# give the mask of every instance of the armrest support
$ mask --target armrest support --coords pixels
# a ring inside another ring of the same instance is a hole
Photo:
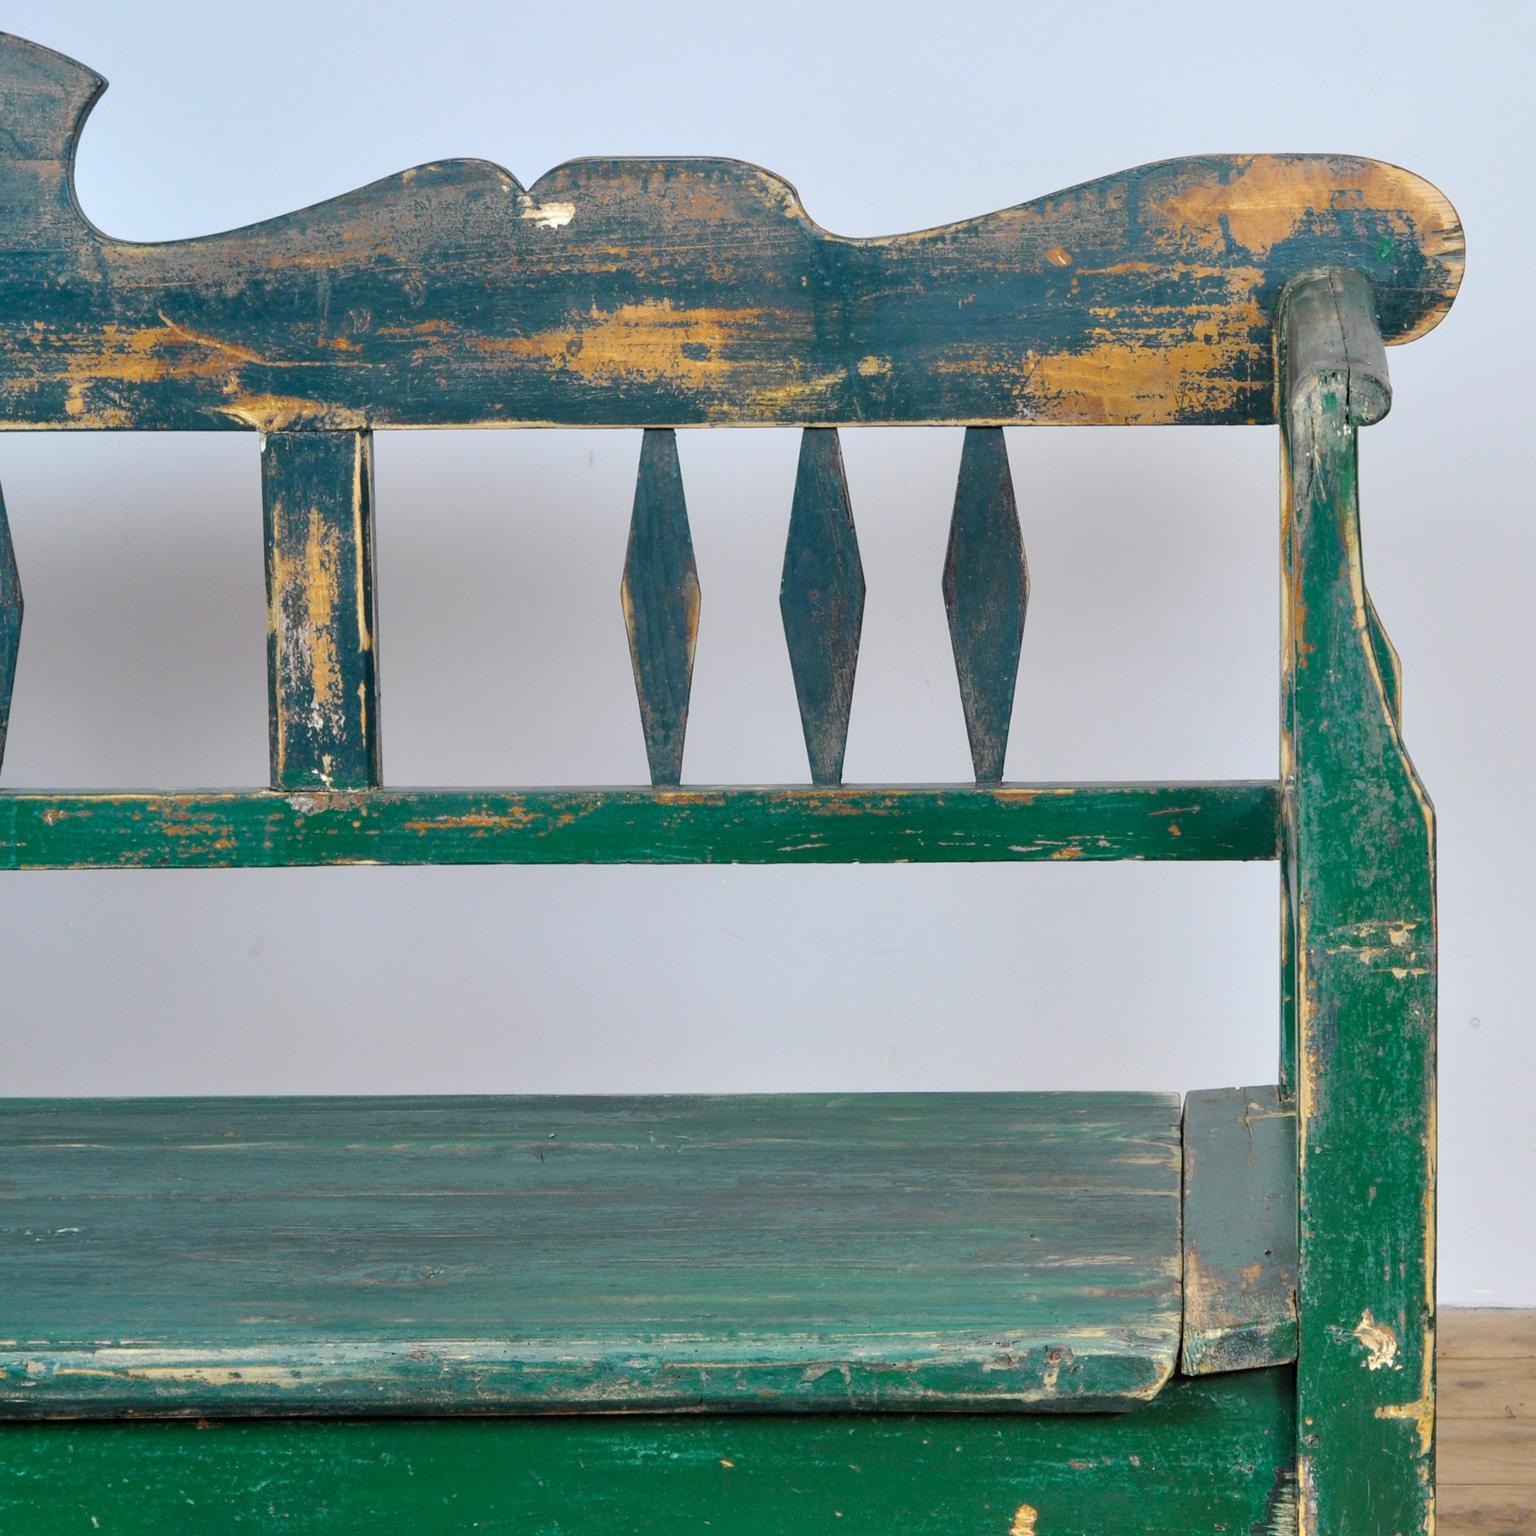
[[[1355,273],[1332,271],[1300,278],[1283,293],[1277,330],[1277,398],[1281,409],[1284,572],[1282,779],[1284,783],[1288,1034],[1298,1118],[1299,1256],[1298,1432],[1300,1529],[1304,1536],[1433,1531],[1434,1130],[1436,969],[1433,811],[1403,746],[1397,719],[1397,683],[1362,577],[1358,504],[1358,427],[1384,415],[1390,396],[1368,283]]]

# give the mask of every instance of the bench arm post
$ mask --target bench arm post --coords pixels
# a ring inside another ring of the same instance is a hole
[[[1385,415],[1391,396],[1370,285],[1358,272],[1333,270],[1295,278],[1282,295],[1276,332],[1277,413],[1281,424],[1284,585],[1282,771],[1286,829],[1283,863],[1287,949],[1287,1076],[1298,1110],[1299,1215],[1298,1494],[1302,1536],[1427,1535],[1433,1528],[1434,1125],[1436,976],[1433,812],[1401,740],[1395,656],[1375,617],[1362,577],[1357,486],[1358,428]]]

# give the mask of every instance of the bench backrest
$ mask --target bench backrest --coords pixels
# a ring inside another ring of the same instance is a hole
[[[110,867],[380,862],[1265,858],[1282,860],[1282,1097],[1296,1102],[1299,1208],[1298,1493],[1307,1531],[1432,1529],[1435,957],[1432,811],[1401,741],[1397,660],[1364,586],[1359,550],[1357,431],[1388,408],[1384,343],[1412,340],[1443,316],[1459,283],[1463,246],[1454,210],[1430,185],[1392,166],[1335,156],[1218,157],[1162,163],[947,228],[887,239],[843,240],[815,227],[786,182],[732,161],[575,161],[528,189],[477,161],[422,167],[306,211],[208,239],[137,245],[106,238],[81,215],[70,181],[75,141],[102,81],[77,63],[0,36],[0,427],[30,429],[251,429],[264,435],[272,788],[201,794],[0,793],[0,868]],[[1001,428],[1019,423],[1279,423],[1285,584],[1280,775],[1261,783],[1024,785],[1000,783],[1027,596],[1026,567]],[[473,425],[644,427],[623,597],[653,786],[616,789],[409,791],[382,786],[372,562],[372,432],[380,427]],[[813,786],[679,788],[699,599],[673,428],[716,423],[805,427],[781,590]],[[943,584],[977,782],[966,786],[840,786],[865,587],[835,429],[896,422],[967,428]],[[0,508],[0,749],[20,636],[21,590]]]
[[[839,785],[865,588],[835,428],[901,422],[967,428],[943,584],[977,784],[1000,782],[1029,589],[1001,426],[1027,424],[1275,422],[1274,316],[1287,283],[1318,269],[1361,273],[1387,342],[1423,334],[1449,307],[1462,269],[1459,225],[1446,199],[1418,177],[1378,162],[1334,156],[1213,157],[1163,162],[957,225],[886,239],[842,239],[814,225],[788,183],[730,160],[581,160],[556,168],[527,191],[500,168],[468,160],[420,167],[303,211],[223,235],[153,245],[111,240],[83,217],[71,183],[76,140],[104,81],[81,65],[14,37],[0,40],[0,426],[15,429],[246,429],[264,433],[272,788],[288,794],[0,798],[0,865],[207,864],[354,860],[1270,856],[1279,851],[1276,785],[1107,786],[975,794],[904,788],[841,792],[835,809],[811,790],[410,793],[382,790],[372,560],[372,430],[408,426],[630,426],[645,429],[622,594],[653,784],[679,784],[700,599],[673,428],[718,423],[804,426],[781,601],[814,785]],[[0,751],[19,641],[21,591],[0,506]]]

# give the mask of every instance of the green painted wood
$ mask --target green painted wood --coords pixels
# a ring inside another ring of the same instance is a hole
[[[401,1530],[427,1536],[625,1536],[645,1532],[723,1536],[1156,1536],[1288,1536],[1295,1531],[1293,1373],[1280,1369],[1173,1382],[1149,1405],[1124,1415],[875,1415],[527,1418],[522,1419],[40,1424],[0,1426],[0,1527],[38,1536],[369,1536]]]
[[[272,788],[292,791],[363,789],[380,781],[379,725],[372,517],[372,442],[368,433],[278,432],[263,438],[262,451],[268,617],[269,726]]]
[[[0,1344],[0,1416],[242,1413],[944,1408],[1117,1409],[1153,1396],[1172,1372],[1180,1336],[1180,1102],[1177,1095],[996,1093],[604,1098],[0,1101],[0,1286],[10,1343]]]
[[[24,604],[3,493],[0,491],[0,768],[3,766]]]
[[[943,578],[943,593],[976,781],[993,784],[1002,780],[1029,590],[1029,577],[1002,428],[969,428],[965,435]]]
[[[1430,328],[1448,308],[1462,273],[1462,237],[1454,210],[1432,186],[1397,167],[1338,155],[1214,156],[1157,163],[944,228],[885,238],[847,240],[818,228],[784,179],[734,160],[586,159],[556,167],[527,190],[501,168],[475,160],[422,166],[300,212],[208,238],[151,244],[118,241],[92,227],[75,202],[70,173],[81,125],[105,83],[90,69],[12,36],[0,40],[0,427],[358,429],[392,426],[952,423],[1273,422],[1271,318],[1287,279],[1322,266],[1358,267],[1373,281],[1387,337],[1406,341]]]
[[[1272,859],[1278,856],[1279,790],[1272,782],[1208,784],[948,787],[753,788],[489,790],[380,790],[359,794],[279,794],[265,791],[0,793],[0,869],[225,867],[332,864],[825,863]]]
[[[1288,289],[1281,326],[1280,367],[1287,565],[1289,742],[1296,892],[1297,1087],[1300,1203],[1298,1406],[1302,1528],[1312,1536],[1377,1531],[1427,1536],[1433,1530],[1435,1037],[1434,815],[1396,728],[1394,686],[1384,677],[1371,625],[1360,556],[1357,425],[1380,416],[1386,403],[1384,355],[1370,343],[1372,296],[1368,283],[1353,273],[1324,273]]]
[[[674,432],[649,428],[644,432],[621,595],[651,779],[654,785],[676,785],[680,781],[700,609],[700,593]]]
[[[1400,658],[1377,613],[1368,591],[1366,597],[1367,629],[1378,673],[1380,677],[1387,706],[1396,729],[1401,731],[1401,691],[1402,683]]]
[[[1282,1102],[1275,1086],[1198,1091],[1186,1095],[1184,1117],[1184,1322],[1180,1370],[1191,1375],[1250,1369],[1295,1361],[1297,1348],[1297,1162],[1294,1106]]]
[[[837,431],[809,428],[803,431],[780,592],[781,611],[813,783],[834,786],[841,782],[864,607],[865,583]]]

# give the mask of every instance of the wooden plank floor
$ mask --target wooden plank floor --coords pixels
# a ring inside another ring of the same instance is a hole
[[[1438,1536],[1536,1536],[1536,1310],[1445,1310],[1439,1320]]]

